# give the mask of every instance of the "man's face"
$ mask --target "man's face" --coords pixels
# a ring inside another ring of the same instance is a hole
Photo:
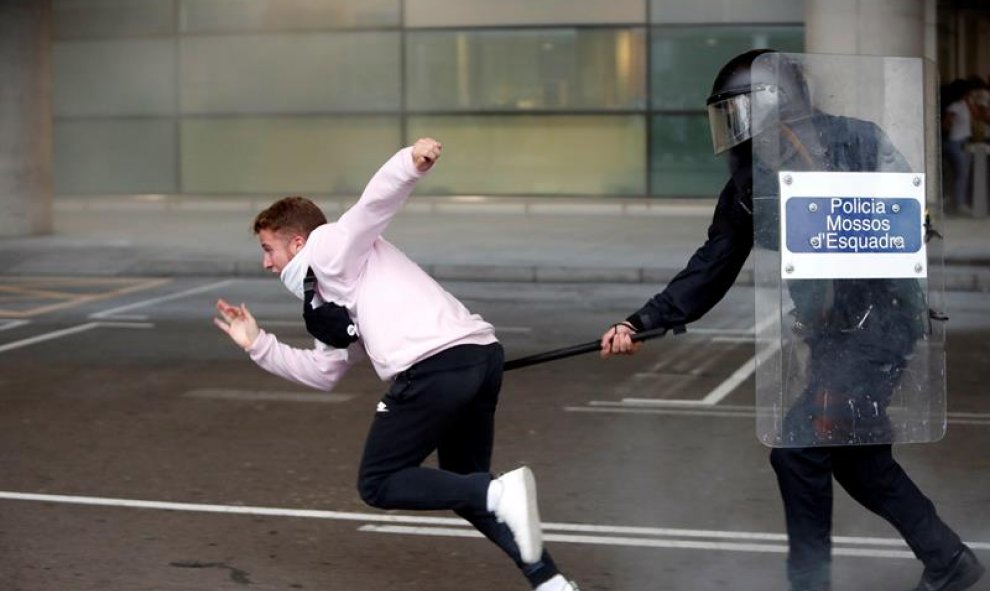
[[[257,235],[263,252],[262,264],[265,269],[275,274],[279,274],[305,244],[305,239],[300,235],[287,232],[279,232],[266,229],[260,229]]]

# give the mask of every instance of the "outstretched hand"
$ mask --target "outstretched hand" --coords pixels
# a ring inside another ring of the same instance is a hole
[[[635,354],[643,343],[632,341],[632,336],[637,332],[632,326],[625,322],[621,322],[610,327],[602,336],[600,354],[603,359],[615,354],[630,355]]]
[[[425,173],[431,168],[440,157],[442,150],[442,145],[437,141],[431,138],[421,138],[414,143],[412,147],[412,157],[414,165],[420,173]]]
[[[215,325],[227,334],[231,339],[245,350],[249,349],[260,333],[260,330],[254,317],[243,302],[240,306],[233,306],[219,298],[215,306],[221,318],[213,318]]]

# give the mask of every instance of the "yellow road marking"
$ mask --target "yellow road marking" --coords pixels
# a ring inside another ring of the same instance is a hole
[[[150,289],[169,283],[172,279],[99,278],[53,277],[5,277],[0,280],[0,299],[6,307],[0,307],[0,316],[19,318],[31,317],[58,310],[75,307],[91,302],[109,299],[138,291]],[[82,293],[68,289],[73,287],[80,288],[88,288],[89,293]],[[26,307],[15,309],[10,306],[15,303],[24,303]]]

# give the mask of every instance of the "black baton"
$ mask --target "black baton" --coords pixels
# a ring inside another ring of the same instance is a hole
[[[508,371],[569,357],[601,350],[601,340],[599,340],[548,351],[525,357],[506,361],[503,366],[503,371]],[[664,336],[670,330],[664,327],[635,333],[631,337],[633,342],[639,342]],[[675,334],[685,333],[685,328],[681,326],[673,329]]]

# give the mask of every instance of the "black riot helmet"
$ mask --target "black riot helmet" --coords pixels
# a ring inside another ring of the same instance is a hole
[[[754,60],[763,55],[779,53],[770,49],[754,49],[734,57],[721,68],[714,81],[711,94],[707,100],[707,108],[715,155],[719,154],[750,139],[764,130],[765,122],[754,119],[753,108],[754,94],[759,94],[759,101],[779,107],[779,121],[793,121],[807,116],[811,112],[808,88],[805,76],[798,65],[781,54],[776,63],[761,63],[761,67],[753,69]]]

